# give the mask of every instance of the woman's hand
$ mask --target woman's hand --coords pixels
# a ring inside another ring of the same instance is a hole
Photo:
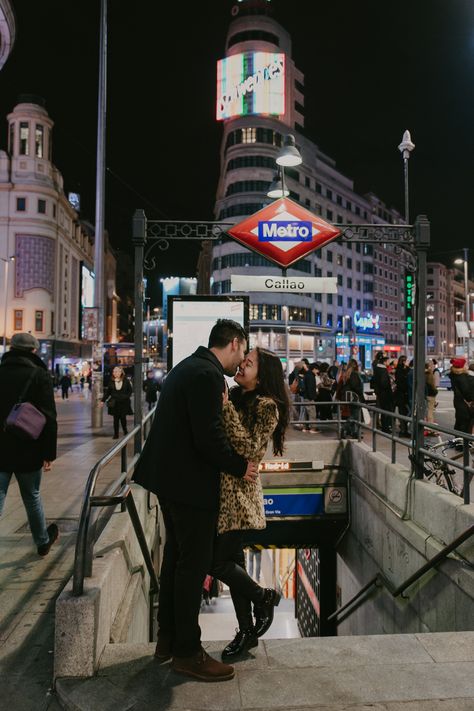
[[[44,462],[43,460],[43,470],[47,472],[47,471],[51,471],[52,466],[52,462],[50,461],[45,460]]]

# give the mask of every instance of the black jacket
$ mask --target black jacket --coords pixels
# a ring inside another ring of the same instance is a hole
[[[304,381],[304,396],[307,400],[311,401],[315,401],[317,396],[316,380],[315,375],[310,369],[304,373],[303,379]]]
[[[36,354],[24,350],[12,349],[3,355],[0,366],[0,470],[10,472],[26,472],[38,470],[45,460],[50,461],[56,459],[57,428],[56,413],[52,380],[43,361]],[[11,409],[17,402],[32,369],[37,370],[25,398],[46,415],[46,424],[42,433],[38,439],[25,441],[14,434],[4,431],[3,425]]]
[[[119,391],[115,386],[115,382],[113,378],[110,381],[102,399],[108,406],[108,413],[112,415],[129,415],[133,414],[131,407],[131,397],[133,393],[132,386],[129,380],[125,376],[122,387]]]
[[[358,372],[353,370],[351,372],[348,380],[346,380],[344,388],[344,392],[351,392],[356,394],[359,402],[365,402],[365,399],[362,380]]]
[[[235,452],[229,444],[222,425],[222,395],[225,387],[222,365],[208,348],[199,347],[195,353],[182,361],[170,371],[163,385],[154,420],[134,475],[134,481],[160,496],[174,502],[214,511],[218,510],[220,475],[221,471],[241,477],[246,473],[247,461]]]

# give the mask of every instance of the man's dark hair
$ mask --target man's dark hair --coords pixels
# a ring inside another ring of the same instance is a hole
[[[219,319],[213,327],[209,336],[208,348],[225,348],[234,338],[238,338],[239,341],[247,340],[247,335],[241,324],[229,319]]]
[[[302,357],[301,362],[305,363],[309,368],[310,363],[309,365],[309,360],[306,358],[303,358]]]

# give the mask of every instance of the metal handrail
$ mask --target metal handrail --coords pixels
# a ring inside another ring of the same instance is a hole
[[[301,409],[308,405],[320,407],[337,407],[337,417],[332,420],[323,420],[319,419],[309,420],[291,420],[291,424],[305,424],[323,426],[337,425],[337,433],[340,440],[344,422],[351,422],[356,424],[358,428],[357,440],[361,440],[361,431],[369,431],[372,436],[372,451],[377,452],[377,437],[388,439],[391,443],[391,463],[396,463],[396,446],[400,445],[411,451],[415,448],[415,429],[417,425],[435,432],[446,434],[451,437],[462,438],[464,443],[464,450],[463,463],[457,463],[432,450],[419,447],[417,451],[426,457],[452,464],[455,468],[463,471],[464,479],[463,493],[465,505],[470,503],[470,493],[469,484],[474,473],[469,460],[469,443],[474,441],[474,436],[460,431],[423,420],[416,423],[413,417],[385,410],[365,402],[355,401],[307,401],[291,402],[292,407]],[[388,433],[376,427],[376,415],[383,415],[389,417],[392,421],[396,420],[410,423],[412,427],[412,434],[410,439],[397,437],[392,426],[392,432]],[[355,419],[351,417],[341,418],[341,407],[348,406],[358,408],[358,417]],[[373,416],[370,424],[364,424],[361,415],[361,408],[367,409]],[[410,458],[413,474],[415,466],[412,456]],[[419,473],[419,478],[424,478]]]
[[[383,574],[379,573],[375,576],[365,585],[344,605],[329,615],[327,621],[335,620],[338,625],[342,620],[337,619],[342,613],[350,608],[375,586],[384,586],[394,598],[403,595],[404,591],[420,578],[427,572],[432,569],[443,560],[454,550],[460,545],[474,535],[474,525],[472,525],[428,561],[397,587],[395,588]],[[357,608],[353,608],[349,614],[350,614]]]
[[[143,531],[130,488],[128,483],[139,459],[139,452],[135,453],[128,464],[127,447],[129,442],[134,441],[136,446],[137,440],[141,442],[146,439],[147,431],[154,415],[155,407],[143,418],[142,422],[133,428],[120,442],[115,445],[100,459],[96,463],[90,472],[85,486],[76,541],[73,571],[73,596],[82,596],[84,586],[84,578],[92,575],[93,548],[95,543],[111,517],[114,507],[122,504],[122,510],[127,509],[131,518],[148,569],[152,579],[150,593],[155,592],[158,585]],[[104,495],[95,496],[95,491],[100,474],[104,467],[119,455],[121,459],[121,471],[117,478],[107,489]],[[110,507],[110,514],[104,520],[100,528],[92,525],[91,521],[93,508]]]

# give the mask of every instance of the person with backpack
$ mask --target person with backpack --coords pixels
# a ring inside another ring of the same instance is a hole
[[[57,423],[53,384],[46,366],[36,354],[40,344],[35,337],[28,333],[17,333],[12,336],[10,350],[3,355],[0,366],[0,420],[5,423],[15,405],[20,401],[31,404],[45,416],[45,424],[37,439],[27,438],[26,434],[7,426],[0,428],[0,516],[2,513],[11,478],[15,474],[25,508],[32,536],[39,556],[45,557],[59,536],[59,530],[56,522],[47,526],[40,493],[40,488],[43,472],[51,471],[51,463],[56,459],[57,437]]]

